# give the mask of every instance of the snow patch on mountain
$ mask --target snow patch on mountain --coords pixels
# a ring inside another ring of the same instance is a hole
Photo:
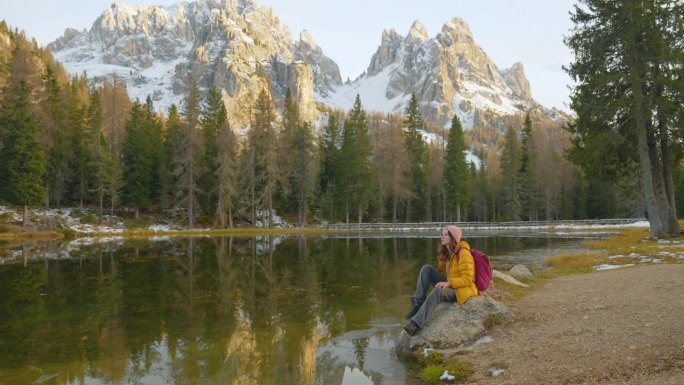
[[[333,108],[349,110],[353,107],[356,96],[360,95],[362,106],[367,111],[375,111],[389,113],[403,112],[404,107],[410,99],[411,95],[401,94],[388,99],[387,91],[391,77],[398,69],[398,65],[392,65],[387,67],[381,72],[374,76],[363,76],[352,83],[344,84],[334,88],[325,96],[316,93],[315,96],[317,102],[321,103]]]

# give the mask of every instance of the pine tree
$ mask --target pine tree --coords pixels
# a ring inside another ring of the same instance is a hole
[[[118,206],[121,199],[123,186],[124,186],[123,171],[123,167],[119,158],[114,154],[112,149],[109,150],[104,158],[105,162],[105,167],[102,174],[104,178],[105,188],[106,194],[109,198],[110,208],[110,215],[114,216],[114,209]]]
[[[479,157],[481,160],[479,169],[475,168],[472,172],[472,190],[478,193],[472,195],[470,213],[470,218],[475,221],[485,222],[490,218],[489,214],[491,192],[491,188],[487,174],[487,164],[484,157],[481,153]]]
[[[521,210],[523,219],[534,220],[538,220],[538,199],[536,175],[537,173],[536,161],[537,157],[534,133],[532,129],[532,124],[529,111],[525,118],[523,128],[521,134],[521,167],[519,172],[521,188]]]
[[[180,143],[183,123],[180,114],[176,105],[172,104],[168,109],[164,133],[164,145],[166,157],[165,165],[168,178],[167,184],[168,186],[167,194],[163,199],[164,204],[162,208],[166,209],[174,206],[175,193],[178,189],[179,184],[178,179],[174,174],[175,161],[177,154],[177,150]]]
[[[281,206],[288,212],[294,212],[297,208],[296,182],[297,175],[294,169],[295,160],[292,151],[294,144],[294,139],[300,122],[299,117],[299,108],[296,102],[293,98],[290,88],[288,87],[284,103],[284,108],[282,116],[282,126],[277,150],[278,164],[283,171],[278,181],[278,196]]]
[[[111,79],[106,79],[100,90],[100,96],[103,113],[103,132],[112,152],[116,157],[120,157],[123,143],[125,139],[125,122],[130,113],[132,107],[132,103],[128,96],[125,86],[114,73]]]
[[[279,166],[283,171],[281,181],[284,204],[285,208],[289,210],[295,209],[297,213],[297,225],[302,226],[306,221],[306,215],[315,185],[314,181],[315,165],[312,161],[314,150],[313,133],[310,123],[300,122],[298,105],[293,99],[289,87],[285,101],[285,108],[283,116],[283,129],[279,143]]]
[[[88,183],[92,181],[94,172],[92,168],[93,164],[93,158],[91,140],[87,118],[87,107],[88,101],[84,100],[83,89],[86,85],[86,79],[77,77],[72,79],[69,96],[68,117],[67,119],[69,128],[70,155],[68,159],[68,165],[69,173],[68,186],[69,196],[73,202],[78,202],[79,207],[83,207],[84,201],[90,196],[91,188]]]
[[[217,186],[217,201],[216,214],[220,225],[223,229],[227,225],[232,228],[233,226],[233,215],[235,203],[239,194],[237,147],[237,139],[227,120],[219,127],[217,142],[220,150],[218,153],[216,174]]]
[[[424,122],[420,113],[416,96],[413,93],[411,99],[406,111],[406,118],[404,122],[406,128],[405,135],[405,143],[411,166],[408,173],[408,179],[409,185],[414,195],[407,208],[407,221],[425,219],[428,214],[427,172],[428,158],[427,146],[420,131],[424,126]]]
[[[123,197],[126,205],[136,208],[136,220],[139,216],[139,208],[150,207],[152,194],[154,162],[151,145],[149,141],[149,113],[146,106],[141,105],[139,101],[135,101],[131,113],[125,125],[126,135],[122,148],[123,178],[125,182],[123,189]]]
[[[362,107],[359,94],[357,95],[355,103],[346,120],[342,137],[341,160],[339,164],[337,181],[339,186],[339,191],[345,203],[346,221],[349,222],[349,208],[357,208],[358,222],[362,222],[364,213],[367,208],[372,190],[372,176],[373,172],[371,160],[372,150],[367,123],[366,114]]]
[[[23,222],[24,226],[28,225],[28,206],[41,204],[45,198],[45,189],[41,182],[46,170],[46,162],[43,151],[37,139],[39,128],[30,110],[30,90],[26,82],[21,81],[5,91],[7,96],[0,103],[0,132],[3,133],[2,144],[0,151],[0,177],[4,182],[0,187],[0,196],[12,204],[23,205]]]
[[[501,175],[502,203],[505,217],[511,221],[516,221],[520,220],[521,214],[520,191],[520,181],[519,174],[521,159],[522,159],[520,145],[517,134],[513,128],[510,126],[506,133],[504,148],[501,157]]]
[[[67,141],[68,137],[67,126],[67,101],[69,100],[58,79],[56,71],[53,65],[48,65],[42,77],[45,94],[41,103],[42,117],[42,125],[44,129],[45,147],[47,162],[47,170],[45,184],[47,193],[46,208],[52,203],[59,205],[65,194],[69,167],[68,162],[68,155],[69,151]]]
[[[324,213],[327,207],[329,211],[328,216],[330,222],[334,221],[335,215],[334,205],[336,198],[335,191],[336,183],[335,179],[340,158],[341,137],[340,128],[339,117],[337,113],[331,113],[328,117],[328,122],[320,139],[319,149],[321,149],[321,163],[319,177],[319,185],[321,197],[321,212]]]
[[[111,178],[109,174],[111,170],[108,166],[111,161],[111,154],[104,137],[102,133],[102,111],[98,91],[94,90],[91,92],[87,114],[89,142],[91,146],[90,152],[92,155],[92,164],[90,168],[94,171],[91,176],[92,180],[88,183],[92,191],[96,192],[98,197],[99,219],[102,220],[104,208],[104,199],[107,194],[107,181]]]
[[[179,206],[187,210],[189,229],[194,228],[195,218],[199,208],[198,199],[200,192],[198,185],[199,178],[202,174],[203,142],[203,137],[200,125],[200,95],[198,86],[194,79],[190,79],[189,93],[186,97],[182,124],[177,147],[174,156],[173,174],[177,181],[176,190],[176,196]]]
[[[314,142],[313,129],[310,123],[303,122],[297,125],[292,144],[294,152],[293,156],[294,164],[293,168],[294,172],[290,177],[293,194],[296,200],[297,210],[298,226],[304,226],[307,222],[307,215],[315,187],[315,176],[317,172],[316,164],[314,161]]]
[[[261,89],[254,106],[252,123],[248,138],[248,155],[249,173],[246,181],[249,186],[249,192],[252,209],[253,224],[256,219],[256,211],[263,207],[267,210],[269,222],[268,226],[273,228],[273,202],[278,176],[278,169],[276,152],[277,146],[277,139],[275,127],[275,113],[271,98],[265,89]]]
[[[219,131],[223,126],[227,124],[227,113],[221,96],[215,89],[211,89],[207,98],[201,117],[201,126],[203,134],[204,148],[204,152],[202,162],[202,173],[199,179],[198,184],[201,194],[200,205],[205,213],[212,215],[216,212],[218,199],[217,181],[216,177],[218,168],[219,147],[217,139]]]
[[[681,140],[681,126],[684,107],[680,102],[684,96],[684,79],[681,75],[681,69],[684,65],[684,30],[681,20],[684,9],[684,3],[670,0],[656,0],[652,1],[630,0],[615,2],[604,0],[582,0],[570,15],[575,27],[565,42],[575,53],[575,60],[566,70],[578,83],[571,96],[571,106],[578,117],[568,129],[575,135],[570,158],[584,169],[587,175],[607,181],[614,181],[640,174],[640,182],[651,228],[651,234],[655,237],[671,236],[680,232],[676,216],[671,167],[681,155],[671,151]]]
[[[461,209],[465,210],[469,207],[471,196],[471,172],[466,159],[466,146],[462,127],[459,118],[455,115],[452,119],[452,123],[448,138],[443,174],[447,211],[450,213],[456,212],[456,221],[461,221]]]
[[[144,135],[147,146],[147,150],[151,165],[150,174],[150,184],[149,188],[150,194],[150,202],[163,208],[163,203],[168,193],[168,185],[170,177],[165,166],[167,162],[167,156],[163,136],[163,124],[159,116],[155,114],[152,98],[148,96],[143,110],[144,114]]]

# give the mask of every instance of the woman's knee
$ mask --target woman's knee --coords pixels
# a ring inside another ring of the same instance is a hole
[[[439,293],[440,301],[445,302],[456,302],[456,297],[455,290],[450,287],[446,287],[444,288],[439,289]]]
[[[424,274],[429,274],[435,270],[436,270],[433,265],[428,264],[424,264],[421,268],[420,272],[422,276]]]

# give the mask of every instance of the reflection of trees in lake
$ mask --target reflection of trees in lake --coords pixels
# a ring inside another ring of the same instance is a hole
[[[48,315],[45,310],[44,297],[40,295],[46,283],[47,273],[41,266],[33,264],[26,267],[15,265],[5,267],[0,273],[0,334],[0,354],[3,359],[3,366],[14,368],[37,364],[42,356],[41,351],[44,351],[49,340],[45,340],[44,326],[48,321]],[[36,347],[40,348],[36,352]]]
[[[114,381],[120,381],[126,372],[126,361],[128,354],[125,336],[120,313],[123,297],[121,280],[118,273],[118,264],[112,254],[105,259],[100,251],[99,255],[96,293],[97,309],[91,316],[92,327],[97,337],[97,345],[99,353],[96,361],[91,363],[93,372],[99,376]]]
[[[201,355],[200,349],[201,339],[201,315],[196,307],[198,297],[197,284],[200,274],[198,268],[200,260],[195,255],[195,241],[192,237],[187,240],[187,251],[185,256],[181,257],[175,265],[174,274],[175,289],[172,295],[172,306],[173,315],[168,319],[169,325],[169,346],[178,350],[171,353],[173,371],[189,379],[195,379],[199,378],[201,371],[199,359]]]
[[[257,340],[252,325],[252,321],[249,317],[248,313],[244,311],[244,301],[240,296],[236,303],[235,315],[236,319],[236,326],[227,343],[224,362],[228,369],[232,385],[233,384],[247,385],[252,384],[260,384],[259,380],[260,376],[261,356],[257,349]]]

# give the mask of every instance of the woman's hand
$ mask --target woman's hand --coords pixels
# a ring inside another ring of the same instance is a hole
[[[450,283],[445,281],[446,282],[438,282],[435,286],[435,288],[440,288],[438,289],[450,287]]]

